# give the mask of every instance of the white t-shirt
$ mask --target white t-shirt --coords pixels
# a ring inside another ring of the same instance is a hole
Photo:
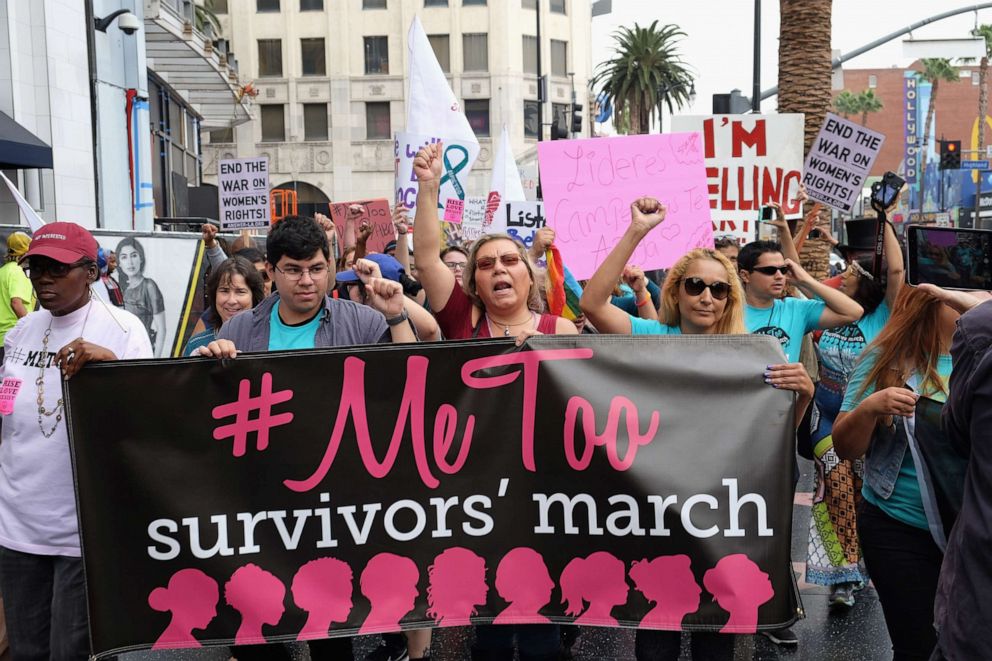
[[[22,379],[11,414],[3,417],[0,447],[0,546],[22,552],[43,555],[81,556],[72,471],[65,413],[50,438],[45,438],[38,423],[37,388],[36,381],[44,364],[44,408],[52,412],[62,395],[61,376],[53,358],[63,346],[79,337],[110,350],[120,359],[152,358],[152,349],[144,325],[134,314],[95,300],[66,316],[54,317],[45,309],[27,314],[7,334],[4,341],[5,355],[2,376]],[[56,415],[41,417],[46,434],[55,426]],[[49,326],[51,331],[45,350],[43,340]]]

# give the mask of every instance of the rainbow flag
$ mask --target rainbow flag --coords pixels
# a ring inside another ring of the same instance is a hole
[[[546,252],[547,269],[546,273],[547,281],[547,297],[550,313],[573,321],[583,314],[578,303],[583,290],[570,271],[563,265],[560,253],[556,247],[552,245]]]

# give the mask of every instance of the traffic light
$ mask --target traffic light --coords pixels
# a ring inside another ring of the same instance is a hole
[[[960,169],[961,165],[961,140],[941,140],[939,154],[940,158],[939,167],[940,170],[954,169]]]
[[[568,120],[566,112],[562,111],[560,112],[556,112],[551,126],[551,139],[553,140],[569,138],[568,125]]]
[[[583,104],[573,103],[572,110],[571,133],[581,133],[583,122]]]

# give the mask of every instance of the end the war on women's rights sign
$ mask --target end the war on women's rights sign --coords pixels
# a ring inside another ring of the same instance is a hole
[[[67,415],[74,461],[93,650],[98,659],[121,651],[314,639],[421,627],[553,622],[747,634],[789,625],[800,611],[790,562],[794,396],[763,383],[763,368],[782,359],[777,342],[765,336],[716,337],[540,336],[517,348],[512,341],[428,343],[241,355],[235,360],[121,361],[93,364],[67,382]],[[713,393],[734,397],[734,407],[713,409]],[[108,437],[100,426],[112,415],[116,432]]]
[[[866,179],[885,139],[884,135],[833,114],[828,113],[806,160],[802,180],[811,199],[846,213],[851,211],[862,190]]]

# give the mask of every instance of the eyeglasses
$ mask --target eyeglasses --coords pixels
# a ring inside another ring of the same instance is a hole
[[[270,282],[270,275],[266,269],[256,269],[260,276],[263,282]]]
[[[517,265],[521,260],[520,254],[515,253],[505,253],[499,256],[499,261],[506,267],[512,267]],[[490,270],[494,268],[496,263],[496,258],[492,257],[483,257],[476,260],[476,269],[484,271]]]
[[[725,282],[718,281],[708,284],[698,277],[690,277],[682,280],[686,293],[692,296],[701,296],[705,289],[709,289],[713,298],[717,300],[723,300],[727,298],[731,289],[731,285]]]
[[[768,276],[774,276],[776,272],[787,275],[789,271],[789,267],[786,264],[781,266],[771,266],[755,267],[750,270],[753,272],[758,272]]]
[[[62,278],[67,276],[73,269],[87,266],[90,262],[87,260],[83,260],[73,263],[67,264],[53,260],[36,261],[29,258],[28,263],[27,274],[29,278],[38,278],[46,273],[54,278]]]
[[[447,262],[443,262],[446,267],[453,271],[458,270],[464,271],[467,265],[468,264],[461,262],[449,262],[445,261]]]
[[[310,277],[314,280],[318,280],[324,278],[327,274],[329,270],[327,264],[318,264],[305,268],[294,265],[290,265],[283,268],[273,265],[273,268],[284,275],[289,281],[297,281],[301,279],[305,273],[309,273]]]

